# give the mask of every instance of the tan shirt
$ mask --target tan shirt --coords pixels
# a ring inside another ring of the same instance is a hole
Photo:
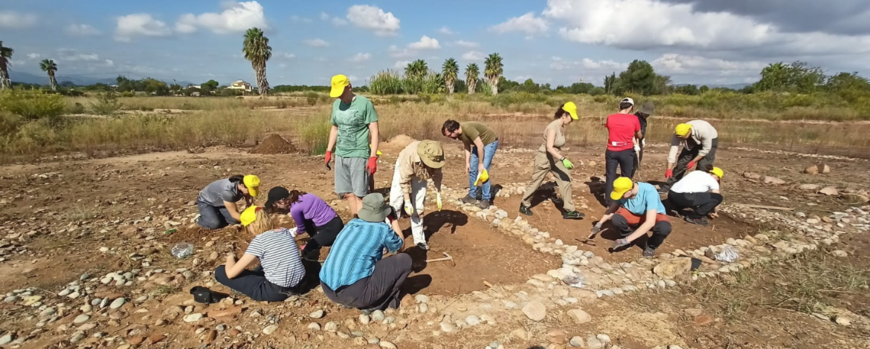
[[[698,156],[702,157],[708,154],[712,147],[713,140],[718,138],[718,134],[716,129],[712,125],[705,121],[701,120],[693,120],[686,123],[692,126],[690,136],[693,140],[695,144],[700,145],[701,148],[698,153]],[[693,147],[691,143],[686,141],[675,135],[673,135],[667,161],[670,163],[676,163],[678,153],[681,147],[691,151]]]
[[[547,153],[547,133],[551,130],[555,130],[555,136],[553,146],[557,149],[561,150],[561,148],[566,142],[565,138],[562,132],[562,123],[561,118],[550,123],[545,129],[543,135],[543,143],[539,150],[541,152]]]
[[[398,166],[396,170],[400,175],[400,184],[403,194],[411,194],[411,181],[414,176],[414,163],[422,163],[417,150],[420,143],[420,141],[414,141],[407,146],[398,154]],[[440,192],[443,176],[442,169],[436,169],[433,173],[432,178],[437,189]]]

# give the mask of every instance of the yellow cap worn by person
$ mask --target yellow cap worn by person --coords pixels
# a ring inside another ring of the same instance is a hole
[[[630,178],[626,177],[619,177],[614,181],[613,185],[613,190],[611,194],[611,200],[618,200],[622,199],[625,193],[629,191],[633,188],[634,184]]]
[[[240,215],[240,221],[242,225],[246,227],[252,223],[256,220],[256,211],[263,208],[258,206],[250,206],[245,209]]]
[[[680,137],[685,137],[690,133],[692,126],[688,124],[684,123],[680,123],[682,124],[677,125],[675,129],[675,134]]]
[[[339,74],[332,77],[331,82],[330,98],[336,98],[340,97],[343,93],[346,86],[350,85],[349,79],[344,74]]]
[[[573,120],[578,120],[577,107],[575,103],[571,102],[566,102],[562,107],[563,110],[568,112]]]
[[[721,179],[723,177],[724,173],[724,172],[721,168],[715,167],[713,167],[713,168],[710,172],[715,175]]]
[[[245,175],[243,178],[243,184],[247,187],[250,197],[258,197],[258,189],[260,185],[260,178],[255,175]]]

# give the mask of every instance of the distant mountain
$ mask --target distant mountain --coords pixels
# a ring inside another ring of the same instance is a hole
[[[81,86],[85,86],[100,83],[111,85],[116,84],[116,78],[96,77],[77,75],[57,75],[56,79],[59,84],[64,84],[64,82],[71,82],[76,85]],[[15,72],[10,74],[13,82],[32,84],[48,85],[48,79],[47,75],[39,75],[22,72]],[[176,81],[181,86],[186,86],[193,83],[186,81]],[[173,80],[162,80],[168,84],[172,84]]]
[[[734,84],[706,84],[709,88],[725,88],[737,90],[743,89],[744,87],[752,85],[753,84],[747,83],[738,83]],[[705,84],[690,84],[682,83],[680,84],[676,84],[673,86],[677,86],[694,85],[699,87],[705,85]]]

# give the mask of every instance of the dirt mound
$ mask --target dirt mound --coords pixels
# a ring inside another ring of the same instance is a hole
[[[251,150],[250,153],[257,154],[285,154],[296,153],[297,149],[293,145],[278,134],[272,134],[265,139],[258,145]]]
[[[380,144],[378,149],[384,152],[393,153],[394,157],[396,155],[410,143],[416,140],[406,135],[397,135],[388,141]]]

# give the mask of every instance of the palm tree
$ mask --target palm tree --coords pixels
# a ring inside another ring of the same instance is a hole
[[[47,72],[48,76],[49,76],[51,89],[55,92],[57,87],[57,82],[55,76],[55,72],[58,70],[57,65],[53,60],[49,59],[45,59],[40,62],[40,67],[42,71]]]
[[[485,69],[484,73],[485,77],[490,85],[493,95],[496,95],[498,92],[498,83],[503,73],[503,66],[502,59],[498,53],[492,53],[486,58],[485,63]]]
[[[0,41],[0,89],[9,88],[11,87],[11,81],[8,72],[7,67],[9,63],[9,59],[13,56],[14,50],[8,47],[4,47],[2,41]]]
[[[458,65],[455,59],[451,58],[445,61],[442,67],[442,74],[449,94],[453,94],[454,90],[454,82],[458,74]]]
[[[244,41],[243,50],[246,59],[250,61],[254,70],[255,70],[258,88],[260,95],[268,95],[269,89],[269,85],[266,76],[266,62],[271,58],[271,48],[268,44],[269,39],[265,37],[261,29],[255,27],[247,30]]]
[[[426,62],[421,59],[417,59],[406,66],[405,70],[405,74],[407,78],[414,79],[422,79],[428,74],[429,70]]]
[[[474,94],[479,77],[479,69],[477,63],[469,63],[466,68],[466,83],[468,90],[468,94]]]

